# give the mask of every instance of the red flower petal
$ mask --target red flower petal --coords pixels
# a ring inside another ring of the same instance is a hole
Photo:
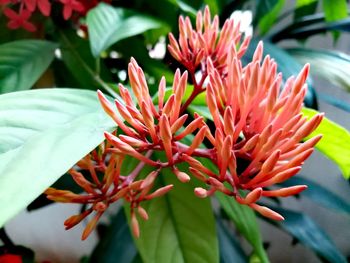
[[[63,15],[65,20],[67,20],[71,17],[72,13],[72,9],[70,5],[66,5],[64,6]]]
[[[18,14],[13,10],[9,8],[5,8],[3,11],[3,13],[4,13],[6,17],[10,18],[12,20],[17,19],[19,18],[19,14]]]
[[[36,31],[36,29],[35,25],[30,22],[26,21],[23,21],[22,27],[27,30],[27,31],[32,32]]]
[[[18,20],[11,20],[7,23],[7,27],[11,29],[18,29],[21,25]]]
[[[24,3],[27,9],[32,12],[36,9],[36,4],[37,0],[24,0]]]
[[[48,0],[38,0],[38,4],[40,12],[44,15],[47,16],[49,16],[51,12],[51,5]]]

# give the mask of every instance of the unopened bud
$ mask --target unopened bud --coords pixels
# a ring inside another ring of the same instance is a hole
[[[148,220],[149,217],[148,214],[144,208],[140,206],[139,205],[137,209],[138,213],[143,220]]]
[[[179,180],[180,182],[185,183],[189,182],[190,180],[190,176],[187,174],[178,170],[176,167],[173,171],[176,176]]]
[[[208,196],[207,191],[206,189],[200,187],[196,187],[194,190],[195,195],[200,198],[206,198]]]

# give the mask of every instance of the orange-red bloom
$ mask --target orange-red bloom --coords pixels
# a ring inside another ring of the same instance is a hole
[[[209,8],[207,5],[203,14],[200,10],[197,14],[195,29],[192,26],[189,17],[179,17],[179,30],[180,32],[178,42],[175,38],[172,33],[169,33],[169,42],[168,49],[172,56],[189,70],[189,72],[194,72],[200,65],[203,69],[205,74],[206,62],[207,58],[211,58],[217,70],[224,74],[226,73],[226,68],[227,50],[233,46],[240,45],[237,55],[239,59],[244,55],[250,41],[249,37],[244,39],[242,43],[241,42],[242,35],[239,31],[240,24],[231,19],[226,20],[221,30],[219,30],[219,19],[217,15],[212,19]]]
[[[310,68],[307,64],[299,75],[288,79],[282,90],[281,87],[282,76],[276,72],[277,65],[268,55],[262,62],[262,42],[260,42],[255,52],[252,62],[243,67],[237,54],[235,47],[231,47],[227,61],[228,76],[223,79],[208,58],[209,82],[207,88],[207,103],[215,124],[216,130],[211,140],[216,152],[215,162],[219,169],[219,174],[215,179],[230,184],[229,189],[216,182],[208,182],[211,187],[209,191],[213,193],[215,189],[234,196],[239,203],[248,205],[265,216],[275,219],[282,219],[281,216],[265,207],[259,206],[256,202],[263,196],[287,196],[296,194],[305,189],[304,185],[275,190],[271,190],[267,188],[289,179],[300,170],[303,163],[311,154],[316,143],[321,139],[319,135],[303,143],[302,140],[317,128],[321,121],[323,114],[319,114],[308,120],[300,114],[307,88],[305,82]],[[197,190],[199,197],[205,196],[203,190]],[[240,194],[243,189],[244,194]]]

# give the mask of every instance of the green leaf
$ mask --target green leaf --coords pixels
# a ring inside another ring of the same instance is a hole
[[[272,36],[269,36],[272,42],[277,42],[281,40],[289,39],[293,39],[304,40],[309,37],[315,35],[325,33],[329,31],[340,31],[349,32],[350,18],[346,18],[332,22],[325,22],[321,14],[317,14],[314,19],[304,21],[300,23],[296,23],[297,25],[292,24],[281,30],[276,33],[272,34]]]
[[[279,221],[278,225],[284,230],[289,233],[299,241],[303,244],[308,247],[313,251],[320,257],[330,262],[337,263],[345,263],[347,262],[345,258],[336,247],[327,234],[323,231],[321,227],[316,224],[312,219],[303,213],[299,213],[294,211],[281,208],[277,208],[273,207],[272,209],[281,214],[285,219],[284,221]]]
[[[190,182],[185,184],[179,182],[169,169],[164,169],[161,173],[158,186],[173,184],[174,188],[163,197],[153,199],[142,204],[150,216],[148,221],[139,220],[140,226],[140,238],[134,240],[136,244],[144,262],[149,263],[186,262],[209,262],[214,263],[219,261],[218,243],[215,226],[215,221],[209,199],[200,199],[194,195],[193,190],[198,184],[194,177]],[[184,169],[183,165],[178,165],[179,169],[183,171]]]
[[[255,254],[260,258],[261,262],[270,262],[263,247],[262,239],[260,233],[260,231],[254,211],[249,207],[245,205],[242,205],[238,203],[231,197],[224,194],[220,192],[217,192],[216,195],[222,207],[229,217],[234,223],[239,231],[247,240],[251,244],[254,249]]]
[[[314,14],[317,9],[318,1],[319,0],[297,0],[296,3],[296,8],[294,14],[294,21],[298,20],[303,17],[309,15]]]
[[[324,136],[316,146],[317,149],[321,152],[327,157],[336,163],[342,172],[343,176],[348,180],[350,177],[350,133],[344,128],[328,119],[325,116],[324,119],[316,130],[305,139],[310,138],[318,134],[322,134]],[[308,108],[303,108],[302,113],[309,118],[310,118],[319,112]]]
[[[94,263],[113,263],[117,262],[128,263],[132,263],[137,254],[137,251],[132,238],[124,211],[124,209],[120,209],[116,215],[112,218],[111,223],[106,231],[106,232],[93,251],[89,262]]]
[[[104,140],[103,132],[106,130],[111,131],[115,128],[113,123],[100,107],[95,92],[71,89],[43,89],[37,90],[17,92],[6,94],[0,96],[0,205],[1,209],[0,218],[0,227],[25,207],[78,161]]]
[[[266,34],[273,25],[281,10],[282,10],[285,3],[285,0],[260,0],[258,3],[256,16],[259,20],[258,26],[259,26],[260,31],[261,35],[262,35]]]
[[[347,17],[347,12],[348,8],[347,1],[345,0],[322,0],[323,8],[325,15],[326,21],[333,22]]]
[[[99,5],[90,11],[87,16],[87,22],[92,53],[95,57],[99,56],[101,52],[105,50],[113,44],[123,39],[140,34],[148,30],[162,27],[165,25],[152,17],[121,8],[115,8],[110,5],[100,3]]]
[[[217,229],[219,242],[220,252],[220,263],[231,263],[234,258],[234,263],[244,263],[248,262],[248,260],[242,248],[239,243],[235,238],[233,233],[230,230],[224,223],[222,219],[217,218],[216,223]]]
[[[295,176],[280,184],[286,187],[297,185],[307,185],[308,187],[307,189],[299,194],[302,197],[306,197],[310,199],[316,203],[328,208],[332,209],[338,212],[350,214],[350,204],[331,191],[317,183],[311,180],[299,176]]]
[[[32,86],[39,78],[51,63],[54,57],[54,52],[58,45],[51,42],[39,40],[21,40],[19,41],[11,42],[0,45],[0,93],[6,93],[10,92],[30,89]]]
[[[342,52],[329,50],[320,50],[308,48],[294,48],[292,49],[287,49],[287,52],[297,59],[301,63],[310,63],[312,70],[312,74],[318,75],[318,76],[331,82],[334,84],[343,88],[350,92],[350,56]]]

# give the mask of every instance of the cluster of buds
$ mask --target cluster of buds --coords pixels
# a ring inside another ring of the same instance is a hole
[[[95,228],[98,221],[107,208],[113,203],[123,199],[131,205],[131,218],[134,235],[139,237],[139,227],[135,211],[136,211],[142,219],[147,220],[148,216],[147,212],[143,209],[140,203],[163,195],[172,189],[173,185],[168,185],[151,192],[156,178],[159,171],[153,171],[143,179],[136,180],[136,177],[144,166],[143,162],[136,166],[133,171],[126,175],[121,174],[123,162],[126,156],[122,154],[115,154],[113,147],[107,142],[100,145],[98,149],[93,151],[81,160],[71,169],[68,172],[76,183],[84,190],[85,194],[77,194],[67,190],[61,190],[50,188],[45,191],[47,198],[56,202],[84,204],[86,208],[80,214],[74,215],[67,219],[64,223],[66,229],[70,229],[79,223],[94,212],[94,215],[87,225],[82,235],[82,240],[85,240]],[[146,156],[150,156],[149,152]]]
[[[47,17],[50,16],[52,7],[52,0],[0,0],[0,10],[3,9],[3,13],[9,20],[7,26],[11,29],[17,29],[22,28],[30,32],[36,31],[37,27],[29,20],[34,12],[38,12]],[[96,6],[100,2],[110,2],[110,0],[101,1],[95,0],[58,0],[57,2],[63,6],[63,16],[66,21],[71,18],[74,13],[78,17],[85,16],[88,11],[92,8]]]
[[[95,156],[94,152],[77,164],[78,168],[90,171],[93,182],[86,182],[78,171],[70,170],[73,179],[88,192],[86,196],[81,196],[65,191],[48,189],[47,193],[50,198],[57,201],[69,202],[90,203],[91,207],[82,214],[68,219],[66,225],[68,229],[94,210],[97,214],[83,234],[83,239],[87,236],[109,204],[122,198],[131,204],[131,225],[135,235],[139,236],[139,229],[135,211],[144,219],[148,218],[147,212],[139,206],[139,202],[159,196],[171,190],[172,184],[149,193],[157,177],[163,175],[159,172],[164,168],[170,168],[181,182],[186,183],[194,176],[206,184],[206,188],[196,187],[193,192],[199,197],[204,198],[212,195],[218,191],[230,196],[238,202],[249,206],[264,216],[277,220],[283,220],[282,216],[268,208],[257,203],[261,197],[283,197],[296,194],[305,189],[305,184],[279,189],[269,189],[274,185],[282,182],[294,175],[300,170],[303,163],[311,154],[316,143],[321,139],[320,135],[303,142],[301,140],[314,131],[320,123],[323,115],[319,114],[309,120],[302,116],[301,109],[307,88],[305,82],[310,68],[307,64],[298,76],[289,78],[281,90],[282,76],[277,71],[277,64],[267,55],[263,60],[263,44],[259,43],[250,64],[243,66],[240,60],[248,46],[249,39],[241,40],[239,25],[230,20],[226,21],[221,32],[218,27],[219,23],[217,16],[211,21],[209,9],[206,8],[203,15],[200,11],[197,17],[197,31],[193,30],[189,18],[179,18],[180,34],[178,43],[170,33],[169,52],[189,70],[182,74],[177,69],[171,91],[167,91],[164,77],[160,80],[157,99],[151,97],[144,73],[133,58],[129,64],[128,72],[132,93],[122,85],[118,85],[121,99],[115,99],[115,106],[98,90],[98,96],[104,111],[114,120],[119,128],[113,133],[105,132],[106,144],[102,161]],[[186,112],[187,107],[198,94],[206,91],[206,100],[213,122],[210,130],[203,117],[196,113],[190,118]],[[126,176],[120,175],[121,163],[126,156],[137,159],[139,163],[133,172]],[[185,100],[184,96],[188,81],[188,73],[194,82],[194,88],[191,95]],[[154,170],[141,180],[138,175],[146,164]],[[199,161],[198,157],[209,159],[217,169],[211,169]],[[156,151],[164,152],[165,159],[156,159],[151,155]],[[189,172],[178,169],[178,164],[186,162],[189,166]],[[94,169],[104,173],[102,182],[94,174]],[[198,70],[202,73],[202,79],[197,83],[195,76]],[[194,136],[189,144],[185,144],[183,139],[188,136]],[[208,148],[201,147],[205,140]]]

